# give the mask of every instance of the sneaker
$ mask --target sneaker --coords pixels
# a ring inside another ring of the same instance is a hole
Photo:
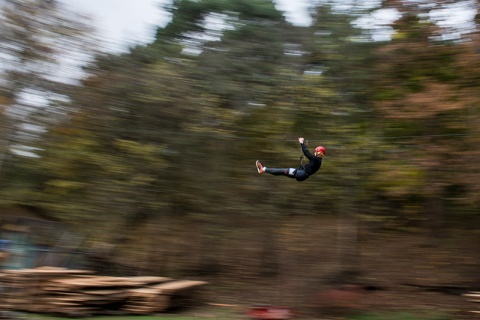
[[[264,174],[265,170],[262,164],[257,160],[256,163],[256,165],[258,173],[262,174],[263,172]]]

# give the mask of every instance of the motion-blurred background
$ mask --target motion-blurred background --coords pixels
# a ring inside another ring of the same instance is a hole
[[[175,0],[158,6],[168,21],[157,27],[150,43],[133,43],[124,51],[112,51],[90,17],[56,0],[1,0],[0,5],[0,212],[1,265],[6,269],[29,268],[48,265],[91,269],[109,275],[154,275],[208,279],[219,302],[264,300],[310,306],[316,291],[347,283],[389,288],[404,283],[472,288],[480,286],[479,164],[480,154],[480,39],[477,0],[314,1],[309,4],[309,22],[303,25],[293,23],[273,0]],[[311,148],[322,144],[327,150],[322,169],[305,182],[256,173],[255,159],[273,167],[295,167],[299,165],[298,137],[306,137]]]

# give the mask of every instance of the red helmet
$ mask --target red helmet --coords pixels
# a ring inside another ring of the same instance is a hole
[[[317,146],[315,149],[315,153],[320,153],[323,157],[326,153],[326,149],[322,146]]]

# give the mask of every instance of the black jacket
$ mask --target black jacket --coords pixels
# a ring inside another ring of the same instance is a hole
[[[317,157],[309,152],[308,148],[305,144],[301,144],[302,151],[304,155],[309,159],[308,163],[304,164],[303,167],[307,174],[310,175],[314,174],[316,172],[320,169],[322,162],[322,157]]]

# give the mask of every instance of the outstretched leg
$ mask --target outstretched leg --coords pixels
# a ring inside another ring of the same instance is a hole
[[[266,172],[273,175],[284,175],[293,178],[295,177],[295,173],[296,169],[292,168],[270,168],[264,167],[265,172]]]
[[[294,168],[269,168],[265,167],[257,160],[256,164],[257,170],[260,174],[261,174],[265,172],[276,176],[283,175],[291,178],[295,178],[296,169]]]

